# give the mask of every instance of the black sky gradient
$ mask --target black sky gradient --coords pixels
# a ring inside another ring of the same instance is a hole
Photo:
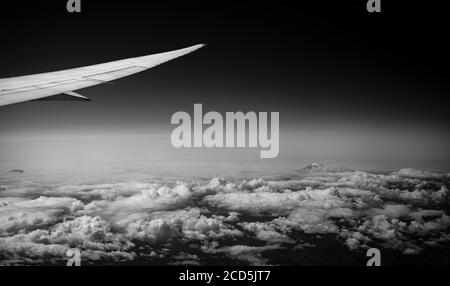
[[[0,8],[0,78],[31,74],[82,66],[176,49],[200,43],[208,43],[206,47],[194,53],[146,72],[105,85],[90,88],[79,92],[93,99],[92,103],[26,103],[0,108],[0,131],[3,136],[59,132],[86,134],[90,132],[131,132],[135,130],[159,130],[163,133],[171,133],[170,116],[180,110],[192,112],[193,103],[204,103],[204,110],[227,111],[279,111],[284,139],[299,140],[306,129],[313,133],[320,130],[336,137],[360,134],[369,142],[368,135],[389,137],[388,145],[397,139],[400,146],[418,138],[426,140],[418,148],[433,149],[434,144],[439,143],[439,150],[431,150],[433,159],[450,160],[447,150],[450,115],[448,111],[449,71],[448,15],[440,1],[394,1],[382,1],[382,14],[369,14],[365,9],[366,1],[295,1],[282,3],[254,1],[229,3],[216,1],[184,3],[170,1],[160,4],[149,1],[82,1],[82,14],[70,14],[65,11],[66,0],[56,1],[34,1],[3,4]],[[411,153],[417,154],[417,149],[411,148]]]

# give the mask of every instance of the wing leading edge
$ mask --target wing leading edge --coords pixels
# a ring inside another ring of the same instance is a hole
[[[66,70],[11,78],[0,79],[0,106],[8,105],[26,101],[39,100],[89,100],[89,99],[74,92],[75,91],[84,88],[104,83],[141,72],[161,64],[192,52],[204,46],[203,44],[193,46],[173,51],[132,58],[111,62]]]

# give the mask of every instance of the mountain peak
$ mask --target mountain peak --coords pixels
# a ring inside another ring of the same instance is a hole
[[[354,171],[350,168],[341,166],[330,165],[326,165],[321,163],[315,162],[314,162],[309,165],[301,169],[300,170],[301,173],[336,173],[347,172],[351,172]]]

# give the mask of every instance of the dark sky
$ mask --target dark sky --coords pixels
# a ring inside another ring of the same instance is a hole
[[[381,14],[369,14],[365,9],[366,1],[318,1],[277,4],[258,1],[236,4],[214,1],[182,4],[170,1],[163,5],[142,1],[82,1],[82,14],[70,14],[65,11],[66,0],[2,4],[0,8],[0,78],[65,69],[171,50],[206,42],[206,47],[194,53],[145,72],[118,81],[112,85],[104,85],[81,90],[80,93],[93,99],[90,103],[68,102],[34,102],[2,107],[0,111],[0,137],[5,138],[26,137],[71,138],[110,134],[117,136],[155,134],[165,136],[171,132],[170,115],[179,110],[192,112],[194,103],[203,103],[205,111],[280,111],[281,157],[298,158],[309,157],[397,160],[434,160],[447,162],[433,167],[448,167],[449,121],[448,103],[449,85],[449,66],[448,19],[445,9],[434,1],[418,3],[404,1],[397,6],[384,0]],[[0,154],[11,153],[4,143]]]

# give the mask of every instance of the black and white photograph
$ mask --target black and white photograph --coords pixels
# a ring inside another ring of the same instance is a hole
[[[448,11],[434,1],[411,2],[396,6],[388,0],[264,2],[183,2],[60,0],[56,1],[14,1],[0,4],[0,266],[144,266],[193,267],[174,278],[178,280],[203,280],[212,285],[216,276],[188,274],[199,266],[230,267],[291,266],[337,266],[450,266],[450,129]],[[246,276],[230,276],[230,280],[267,280],[266,273],[246,272]]]

